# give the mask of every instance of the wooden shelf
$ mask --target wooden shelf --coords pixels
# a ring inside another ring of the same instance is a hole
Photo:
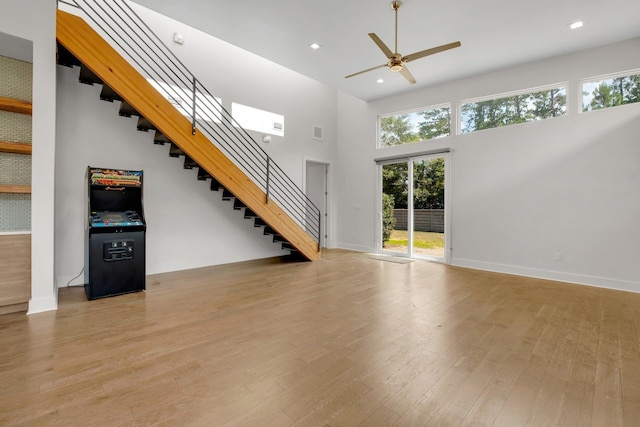
[[[30,102],[8,98],[0,97],[0,110],[15,113],[31,115],[32,113],[32,103]]]
[[[0,140],[0,152],[21,154],[32,155],[32,145],[27,143],[12,142],[8,141],[4,141]]]
[[[21,194],[31,194],[31,186],[29,185],[6,185],[0,184],[0,193]]]

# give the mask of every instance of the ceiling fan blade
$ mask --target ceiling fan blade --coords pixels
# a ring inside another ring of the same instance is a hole
[[[368,33],[369,36],[383,52],[387,58],[391,58],[395,55],[378,36],[374,33]]]
[[[459,41],[447,44],[433,48],[411,54],[404,57],[403,60],[404,62],[408,62],[427,56],[431,55],[451,49],[456,48],[461,46],[461,43]]]
[[[403,67],[399,72],[402,76],[406,78],[407,81],[411,84],[415,84],[416,82],[415,78],[413,76],[409,71],[406,66],[403,66]]]
[[[348,78],[365,73],[371,71],[388,66],[389,65],[385,63],[385,64],[370,68],[353,74],[345,76],[345,78]]]

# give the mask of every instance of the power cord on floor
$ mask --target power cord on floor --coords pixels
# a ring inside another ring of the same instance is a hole
[[[85,284],[77,285],[70,285],[71,282],[82,275],[84,271],[84,266],[78,274],[79,275],[77,275],[68,281],[66,285],[68,287],[83,287],[84,285]]]

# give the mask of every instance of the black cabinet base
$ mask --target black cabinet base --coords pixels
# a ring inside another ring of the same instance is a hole
[[[145,231],[140,231],[130,232],[100,233],[89,235],[89,265],[88,282],[85,286],[85,292],[89,300],[113,296],[145,290]]]

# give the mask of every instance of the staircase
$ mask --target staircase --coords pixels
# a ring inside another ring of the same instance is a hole
[[[233,209],[243,212],[245,218],[250,219],[255,227],[263,227],[265,235],[272,235],[274,242],[308,260],[318,260],[320,256],[319,246],[320,226],[319,210],[246,132],[235,123],[229,113],[220,105],[212,105],[213,97],[201,85],[170,52],[159,52],[156,48],[146,49],[142,60],[134,56],[125,60],[122,47],[125,43],[137,56],[142,54],[131,43],[156,46],[159,42],[123,0],[85,2],[77,0],[73,4],[82,9],[104,34],[107,26],[120,53],[80,17],[57,10],[58,64],[80,67],[79,81],[83,83],[103,85],[100,96],[103,101],[120,102],[119,115],[129,117],[137,117],[137,130],[154,133],[153,142],[157,145],[169,145],[169,156],[183,159],[184,169],[197,169],[197,180],[210,180],[210,189],[221,194],[222,199],[233,203]],[[171,102],[142,75],[143,71],[154,81],[174,90]],[[192,114],[185,114],[185,106],[193,106]],[[166,57],[170,57],[170,70],[162,66],[167,64]],[[128,30],[122,29],[121,25],[129,25]],[[162,73],[168,74],[170,78],[164,79]]]

